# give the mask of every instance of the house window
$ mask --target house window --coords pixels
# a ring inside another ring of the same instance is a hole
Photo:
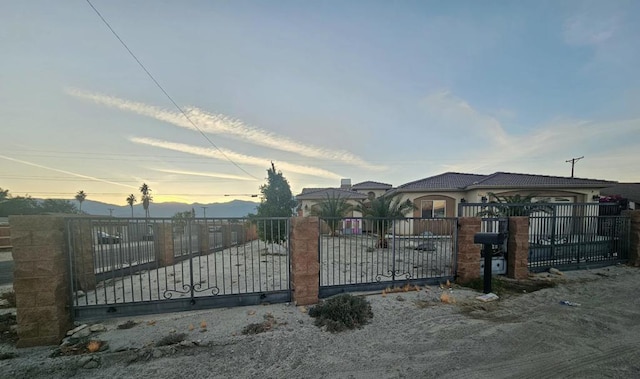
[[[421,218],[431,218],[446,217],[446,200],[421,200]]]
[[[374,197],[376,197],[374,192],[373,191],[369,191],[371,192],[368,192],[367,196],[369,200],[372,200],[376,198]]]

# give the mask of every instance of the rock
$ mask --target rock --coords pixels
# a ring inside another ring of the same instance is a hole
[[[87,369],[91,369],[96,368],[100,366],[100,360],[98,356],[92,355],[85,355],[80,358],[78,362],[80,367]]]
[[[195,344],[191,341],[184,340],[180,342],[179,341],[179,345],[183,347],[193,347],[194,345]]]
[[[556,275],[564,275],[561,271],[555,268],[551,268],[547,271],[549,271],[549,273]]]
[[[89,327],[89,330],[92,332],[101,332],[106,331],[106,327],[102,324],[94,324]]]
[[[73,329],[68,331],[67,334],[67,336],[70,336],[83,329],[87,327],[89,325],[85,324],[82,324]]]
[[[86,369],[93,369],[99,367],[99,362],[95,360],[91,360],[84,365],[82,367]]]
[[[91,334],[91,332],[88,328],[84,328],[72,334],[71,337],[73,339],[79,339],[87,337]]]
[[[401,296],[397,296],[396,299],[398,301],[405,301],[405,299]]]
[[[152,354],[153,358],[155,358],[157,359],[162,357],[163,356],[163,352],[162,351],[158,349],[154,349]]]

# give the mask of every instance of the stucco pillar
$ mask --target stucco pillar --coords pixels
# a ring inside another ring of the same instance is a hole
[[[298,305],[303,305],[316,304],[318,301],[319,289],[319,267],[318,254],[319,232],[319,217],[295,217],[291,219],[291,285],[293,293],[293,301]]]
[[[481,245],[475,244],[474,239],[475,234],[481,232],[481,218],[473,217],[468,218],[458,218],[458,245],[457,268],[457,282],[462,283],[466,283],[472,280],[480,277],[481,265]]]
[[[25,347],[58,344],[72,325],[70,313],[70,290],[67,257],[67,243],[64,218],[53,216],[10,216],[9,220],[11,231],[12,254],[14,262],[14,290],[16,295],[17,309],[18,338],[17,347]]]
[[[526,279],[528,275],[529,233],[529,217],[510,217],[508,226],[509,228],[509,232],[507,246],[508,255],[507,260],[507,277],[515,279]]]

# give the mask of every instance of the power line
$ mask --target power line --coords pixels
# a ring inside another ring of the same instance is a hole
[[[173,99],[148,70],[127,45],[111,26],[97,9],[93,5],[90,0],[86,0],[86,1],[99,17],[112,33],[118,40],[148,76],[170,101],[180,112],[200,133],[207,141],[225,157],[224,158],[246,174],[255,179],[260,179],[247,171],[226,155],[190,118],[187,114]]]
[[[574,158],[564,161],[567,163],[571,162],[571,178],[575,177],[574,176],[574,167],[576,162],[584,158],[584,156],[580,156],[582,157]]]

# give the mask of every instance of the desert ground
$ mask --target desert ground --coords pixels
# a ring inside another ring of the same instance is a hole
[[[534,275],[529,282],[506,286],[498,301],[484,303],[476,299],[479,292],[453,284],[451,288],[435,286],[423,287],[416,291],[392,293],[358,293],[370,302],[374,315],[370,323],[359,329],[334,334],[316,326],[306,308],[287,303],[103,320],[88,338],[103,342],[103,350],[90,354],[64,355],[58,346],[18,349],[6,342],[0,345],[0,370],[3,378],[55,378],[86,377],[90,378],[137,377],[169,378],[184,377],[200,378],[287,377],[314,378],[414,378],[449,377],[482,378],[544,378],[548,377],[579,378],[640,378],[640,269],[619,265],[593,270],[566,272],[561,275],[545,273]],[[242,334],[244,327],[266,321],[269,326],[266,331],[255,334]],[[530,284],[552,282],[557,286],[534,291]],[[443,292],[456,302],[441,302]],[[561,301],[570,301],[574,306],[562,305]],[[16,311],[11,309],[0,309],[0,313]]]

